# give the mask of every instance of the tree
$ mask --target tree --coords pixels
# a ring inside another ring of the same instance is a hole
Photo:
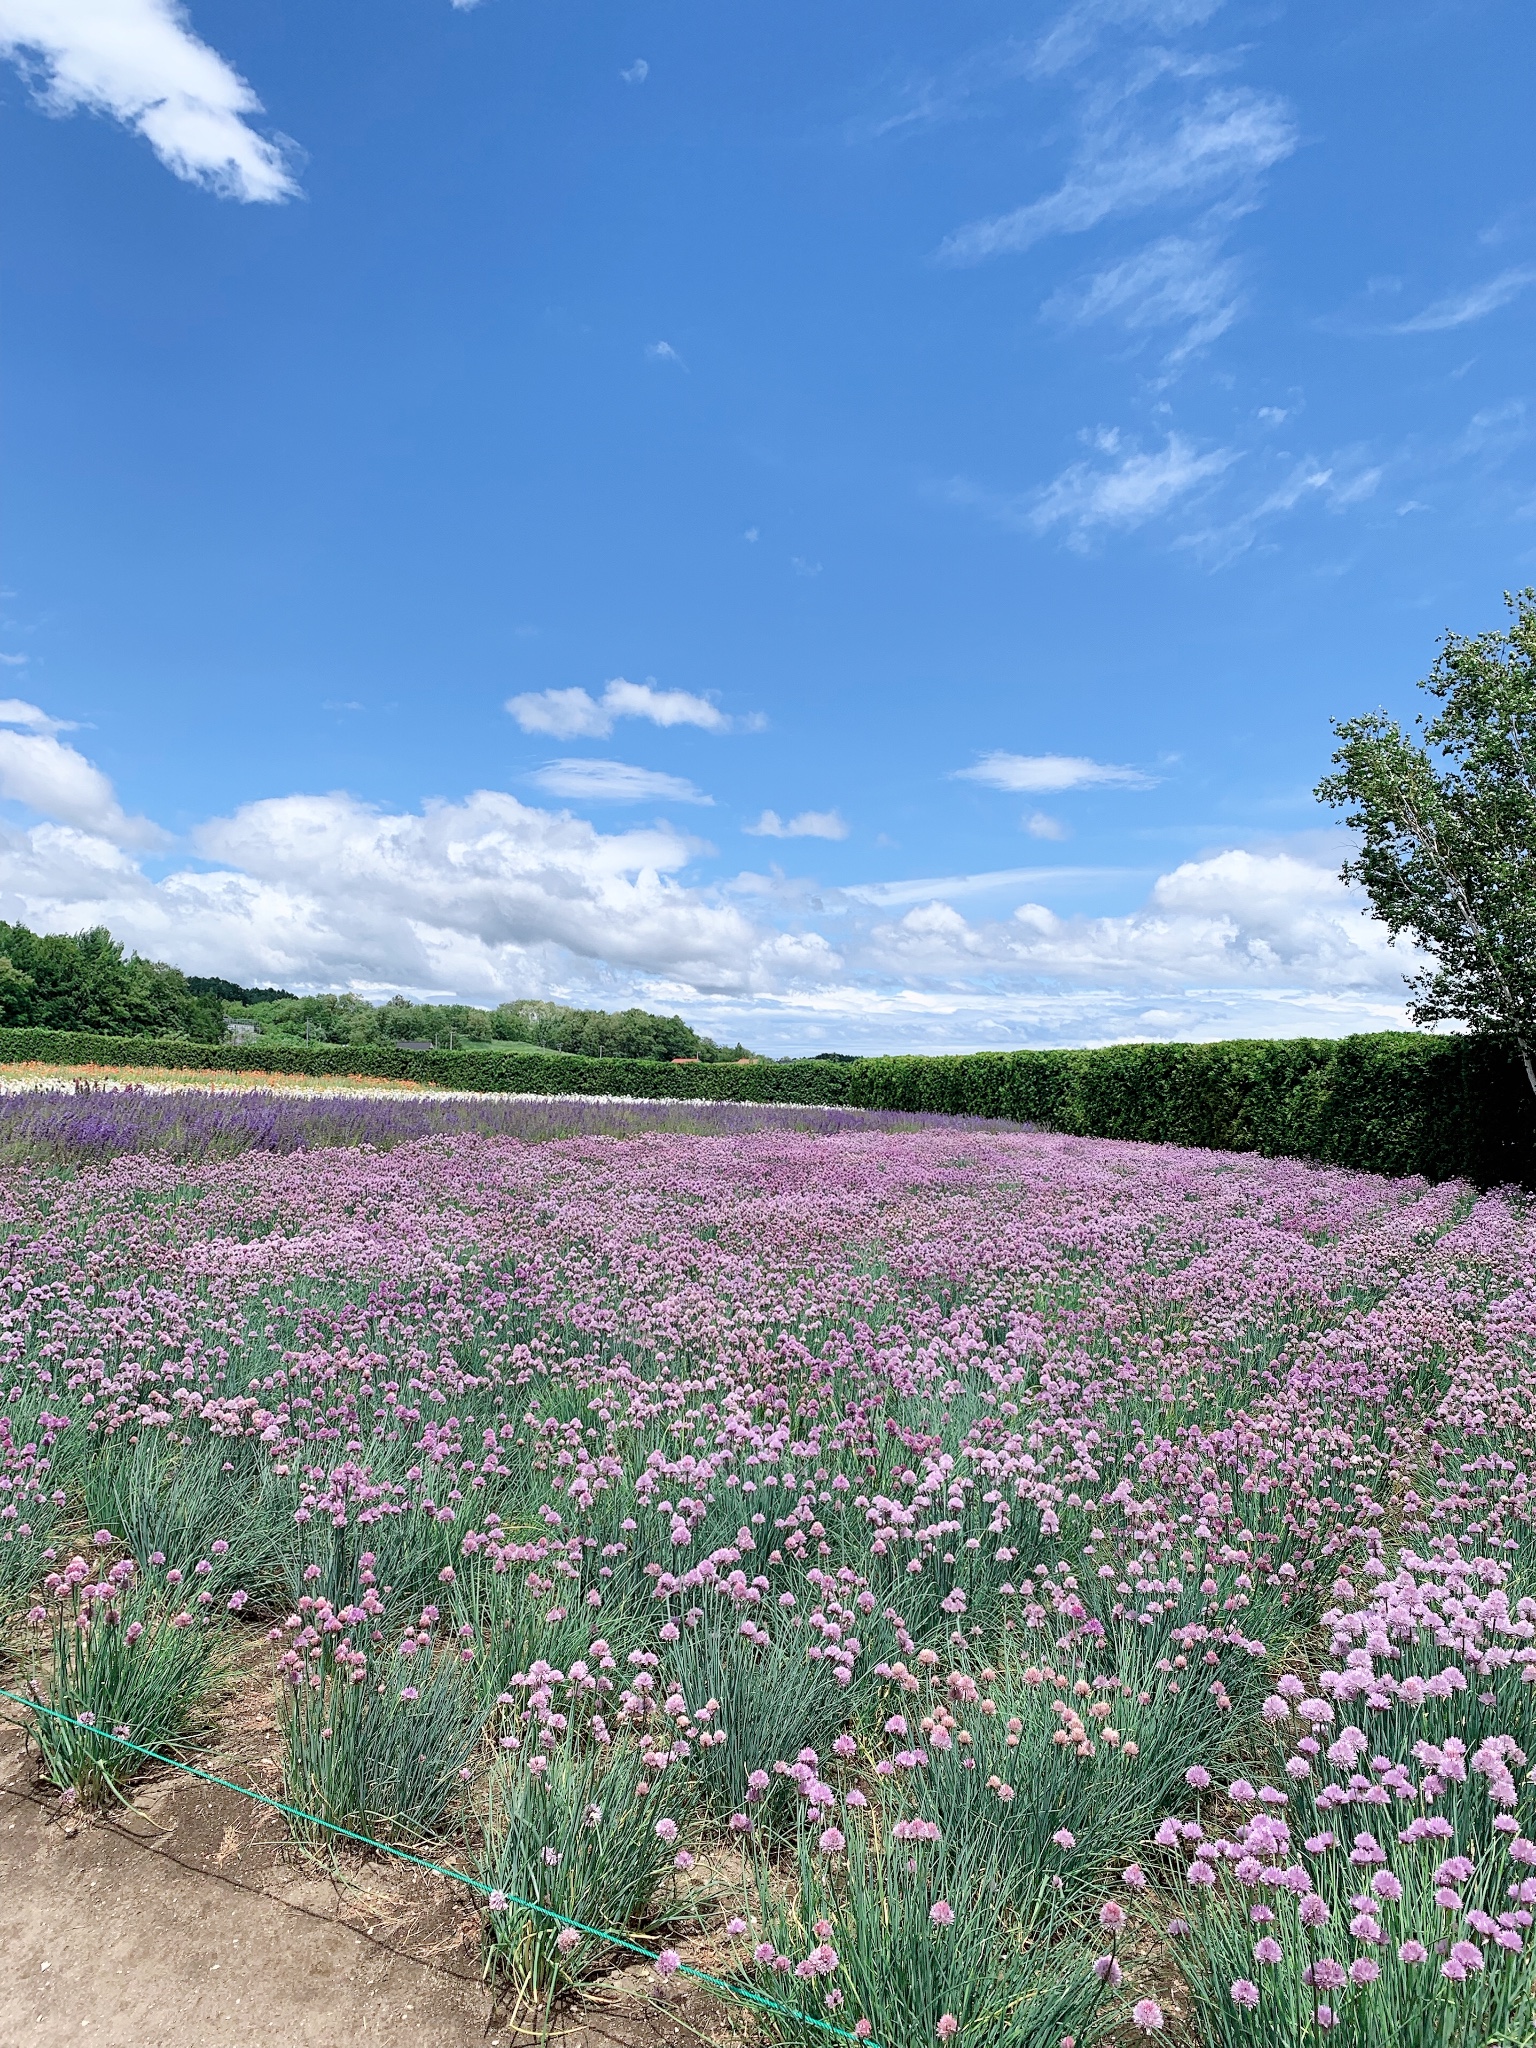
[[[1432,718],[1418,718],[1419,737],[1406,733],[1382,711],[1336,724],[1335,772],[1318,783],[1318,798],[1348,812],[1347,823],[1362,835],[1359,850],[1342,868],[1342,879],[1360,882],[1394,940],[1407,932],[1429,956],[1426,966],[1408,976],[1414,1022],[1461,1021],[1474,1033],[1500,1038],[1518,1050],[1530,1087],[1536,1093],[1536,588],[1504,599],[1512,617],[1510,627],[1470,638],[1447,632],[1431,674],[1419,684],[1443,707]]]

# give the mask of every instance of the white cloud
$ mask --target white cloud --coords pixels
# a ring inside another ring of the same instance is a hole
[[[643,718],[661,727],[690,726],[717,733],[731,731],[735,722],[708,699],[682,690],[659,690],[649,681],[638,685],[618,677],[608,683],[599,701],[582,688],[556,689],[518,695],[509,699],[504,707],[525,732],[557,737],[607,737],[617,719],[627,717]],[[754,716],[741,723],[754,730],[762,721]]]
[[[0,726],[19,726],[31,731],[53,734],[64,731],[77,729],[75,722],[53,718],[28,701],[16,699],[0,699]]]
[[[1033,49],[1031,67],[1038,75],[1049,76],[1075,66],[1097,46],[1106,30],[1112,27],[1148,28],[1165,36],[1186,28],[1203,25],[1219,8],[1223,0],[1078,0],[1047,30]]]
[[[1503,308],[1536,282],[1536,267],[1526,266],[1510,269],[1466,292],[1436,301],[1416,315],[1394,326],[1393,333],[1404,334],[1449,331],[1473,323]]]
[[[127,815],[119,805],[111,781],[79,752],[52,736],[61,727],[32,705],[10,700],[0,705],[0,716],[6,724],[40,725],[46,729],[21,732],[0,729],[0,798],[16,802],[51,819],[94,833],[115,843],[145,847],[165,845],[168,836],[148,820]]]
[[[1294,463],[1282,480],[1230,520],[1183,535],[1175,545],[1191,550],[1215,567],[1234,560],[1255,542],[1265,525],[1312,502],[1336,514],[1363,503],[1374,496],[1384,473],[1382,467],[1369,461],[1362,449],[1345,450],[1324,462],[1309,458]]]
[[[1243,310],[1238,259],[1223,255],[1215,238],[1170,236],[1158,240],[1134,256],[1094,275],[1082,285],[1058,289],[1043,309],[1047,316],[1078,326],[1112,318],[1133,334],[1173,326],[1185,332],[1169,354],[1173,364],[1220,337]]]
[[[1001,216],[972,223],[948,237],[938,253],[949,261],[968,262],[1025,250],[1049,235],[1087,231],[1113,216],[1246,184],[1293,152],[1298,137],[1288,109],[1281,100],[1244,88],[1223,88],[1209,93],[1198,106],[1183,108],[1170,131],[1159,136],[1124,133],[1117,122],[1090,130],[1077,165],[1055,192]]]
[[[819,812],[805,811],[785,821],[773,810],[765,809],[757,821],[742,828],[749,835],[783,839],[810,838],[838,841],[848,837],[850,828],[837,811]]]
[[[1213,481],[1240,458],[1236,450],[1222,447],[1199,455],[1186,437],[1171,431],[1162,450],[1147,452],[1133,450],[1115,465],[1105,468],[1083,460],[1073,464],[1005,516],[1040,535],[1059,525],[1066,528],[1070,546],[1086,549],[1098,528],[1132,529],[1165,513],[1204,484]],[[1111,432],[1101,437],[1098,445],[1107,453],[1118,452],[1119,436]]]
[[[531,779],[548,794],[582,801],[632,803],[657,800],[708,806],[715,801],[684,778],[615,761],[576,758],[559,760],[535,771]]]
[[[32,77],[41,106],[59,116],[85,111],[106,115],[143,135],[163,163],[179,177],[245,202],[281,201],[297,192],[281,143],[260,135],[248,121],[263,110],[256,94],[225,60],[193,33],[184,8],[172,0],[0,0],[0,49]]]
[[[345,987],[378,997],[400,988],[487,1002],[533,993],[618,1007],[633,1000],[684,1013],[703,1028],[782,1051],[828,1043],[909,1048],[1374,1029],[1401,1023],[1406,956],[1313,851],[1226,849],[1153,878],[1140,908],[1117,917],[1064,913],[1060,894],[1128,875],[1050,866],[823,891],[787,878],[742,877],[739,889],[701,887],[685,875],[697,846],[667,824],[605,834],[585,820],[487,791],[407,812],[382,812],[343,794],[256,801],[196,832],[198,857],[158,880],[100,832],[60,823],[0,827],[0,916],[52,931],[103,922],[129,945],[192,970],[299,987]],[[997,907],[971,920],[960,906],[972,900]]]
[[[648,76],[650,67],[646,59],[638,56],[630,66],[621,70],[619,76],[625,82],[631,84],[643,83]]]
[[[1068,829],[1062,821],[1042,811],[1036,810],[1023,820],[1024,829],[1033,837],[1050,841],[1061,841],[1068,837]]]
[[[1073,867],[1033,867],[947,876],[850,885],[837,892],[840,897],[877,908],[889,908],[938,900],[947,902],[1014,891],[1021,887],[1061,886],[1122,880],[1127,871],[1117,869]]]
[[[681,368],[687,367],[682,357],[671,344],[662,339],[647,345],[645,353],[649,359],[677,364]]]
[[[862,962],[910,984],[952,986],[963,995],[979,973],[1007,979],[1020,995],[1075,990],[1098,1001],[1107,1017],[1121,1016],[1129,1006],[1175,995],[1186,1017],[1223,1016],[1233,995],[1291,1007],[1326,1011],[1331,1004],[1358,1017],[1401,1015],[1407,951],[1392,949],[1383,926],[1361,915],[1362,901],[1330,869],[1286,851],[1265,854],[1235,849],[1182,865],[1156,881],[1143,908],[1126,916],[1061,916],[1029,900],[1007,921],[972,926],[942,901],[918,905],[897,923],[874,928]],[[1143,1035],[1178,1035],[1156,1029]]]
[[[981,757],[973,766],[953,772],[957,779],[967,779],[1010,792],[1047,793],[1094,787],[1125,787],[1142,789],[1152,787],[1157,779],[1129,766],[1101,763],[1090,758],[1055,755],[1028,756],[995,750]]]

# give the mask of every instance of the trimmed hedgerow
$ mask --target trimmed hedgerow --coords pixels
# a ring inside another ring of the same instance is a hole
[[[24,1061],[324,1076],[375,1076],[382,1079],[411,1079],[456,1089],[555,1095],[607,1094],[650,1099],[691,1099],[833,1104],[847,1102],[847,1066],[813,1060],[733,1065],[589,1057],[555,1052],[410,1051],[381,1044],[286,1046],[262,1040],[242,1045],[216,1045],[27,1029],[0,1029],[0,1064]]]
[[[1536,1106],[1514,1057],[1498,1042],[1387,1032],[1342,1039],[1236,1040],[1205,1044],[1140,1044],[1091,1049],[722,1064],[683,1064],[559,1054],[403,1050],[373,1046],[208,1045],[24,1029],[0,1029],[0,1063],[27,1060],[329,1076],[367,1074],[489,1092],[816,1104],[1004,1118],[1074,1134],[1301,1157],[1388,1174],[1536,1185]]]
[[[1484,1039],[1381,1033],[1336,1040],[1236,1041],[868,1060],[848,1070],[850,1105],[1012,1118],[1075,1134],[1304,1157],[1352,1168],[1440,1180],[1463,1176],[1481,1185],[1536,1181],[1536,1107],[1516,1060],[1505,1048]]]

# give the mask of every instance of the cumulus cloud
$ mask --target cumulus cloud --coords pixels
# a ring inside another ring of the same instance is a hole
[[[165,166],[178,177],[247,203],[282,201],[297,191],[281,142],[261,135],[249,122],[263,110],[254,91],[225,60],[193,33],[184,8],[172,0],[0,0],[0,50],[28,73],[43,109],[61,116],[83,111],[106,115],[142,135]]]
[[[708,806],[715,801],[684,778],[615,761],[574,758],[555,761],[534,772],[531,779],[548,794],[583,801],[630,803],[658,800]]]
[[[1182,109],[1163,133],[1127,132],[1118,120],[1091,124],[1074,168],[1055,191],[1003,215],[974,222],[953,233],[940,248],[942,259],[970,264],[1000,254],[1022,252],[1050,235],[1082,233],[1113,217],[1178,200],[1203,199],[1221,191],[1243,187],[1293,152],[1298,134],[1285,102],[1246,88],[1220,88]]]
[[[743,831],[750,835],[782,839],[813,838],[837,841],[848,837],[850,828],[837,811],[820,812],[804,811],[785,821],[773,809],[765,809],[755,823],[743,826]]]
[[[1063,841],[1068,835],[1068,829],[1062,821],[1047,813],[1037,810],[1028,815],[1023,821],[1024,828],[1032,837],[1053,841]]]
[[[1227,849],[1155,877],[1138,910],[1117,917],[1067,913],[1061,896],[1104,879],[1098,870],[1043,867],[824,890],[773,876],[712,889],[688,876],[697,846],[668,824],[605,833],[584,819],[487,791],[405,812],[384,812],[343,794],[259,800],[198,829],[195,859],[158,878],[103,832],[65,823],[0,824],[0,916],[51,931],[102,923],[145,954],[250,982],[385,994],[400,988],[491,1003],[517,994],[683,1010],[702,1027],[782,1051],[826,1042],[879,1049],[1377,1028],[1402,1022],[1405,951],[1396,951],[1331,868],[1309,852]]]
[[[621,70],[619,76],[625,82],[631,84],[639,84],[644,82],[648,76],[650,67],[646,59],[638,56],[631,65]]]
[[[607,737],[618,718],[642,718],[661,727],[690,726],[716,733],[727,733],[738,724],[708,699],[682,690],[658,690],[650,680],[639,685],[619,677],[608,683],[600,699],[594,699],[584,688],[552,689],[515,695],[504,707],[524,731],[556,737]],[[763,721],[756,715],[739,722],[748,729],[759,729]]]
[[[1063,916],[1027,900],[1008,919],[971,927],[948,902],[917,905],[895,924],[875,928],[870,941],[873,955],[931,974],[983,960],[995,971],[1010,966],[1058,981],[1132,980],[1143,989],[1246,983],[1286,985],[1297,980],[1331,991],[1383,989],[1400,981],[1405,956],[1391,948],[1384,928],[1361,915],[1362,902],[1327,868],[1289,852],[1267,853],[1231,850],[1182,864],[1156,881],[1143,908],[1126,916]]]
[[[53,720],[34,705],[15,699],[0,701],[0,726],[31,728],[23,731],[0,729],[0,798],[15,802],[50,819],[76,826],[114,843],[149,848],[167,844],[167,835],[147,819],[126,815],[118,801],[111,781],[82,754],[53,735],[69,728],[66,722]]]
[[[992,750],[968,768],[954,771],[956,779],[967,779],[1010,792],[1046,793],[1093,787],[1150,788],[1157,779],[1134,767],[1099,762],[1090,758],[1050,754],[1030,756]],[[1058,836],[1050,831],[1037,836]]]

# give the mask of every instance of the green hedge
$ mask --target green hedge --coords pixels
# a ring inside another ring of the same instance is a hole
[[[872,1059],[848,1069],[850,1104],[1014,1118],[1070,1133],[1293,1156],[1394,1175],[1422,1174],[1433,1181],[1462,1176],[1484,1186],[1518,1182],[1536,1186],[1536,1104],[1516,1056],[1488,1040],[1385,1032],[1336,1040],[1226,1041],[1210,1044],[1131,1045],[1098,1049]]]
[[[833,1104],[1014,1119],[1069,1133],[1302,1157],[1381,1173],[1536,1186],[1536,1104],[1516,1058],[1498,1045],[1479,1039],[1388,1033],[1349,1038],[1122,1046],[1090,1050],[1030,1051],[733,1065],[659,1063],[558,1054],[201,1044],[0,1028],[0,1063],[30,1060],[412,1079],[453,1088],[507,1092]]]
[[[536,1094],[579,1094],[678,1099],[711,1099],[835,1104],[848,1101],[847,1067],[815,1060],[752,1064],[685,1064],[538,1052],[519,1054],[465,1050],[416,1052],[382,1046],[293,1046],[265,1043],[206,1045],[183,1040],[140,1039],[28,1029],[0,1029],[0,1063],[28,1061],[333,1076],[374,1076],[384,1079],[412,1079],[455,1089]]]

